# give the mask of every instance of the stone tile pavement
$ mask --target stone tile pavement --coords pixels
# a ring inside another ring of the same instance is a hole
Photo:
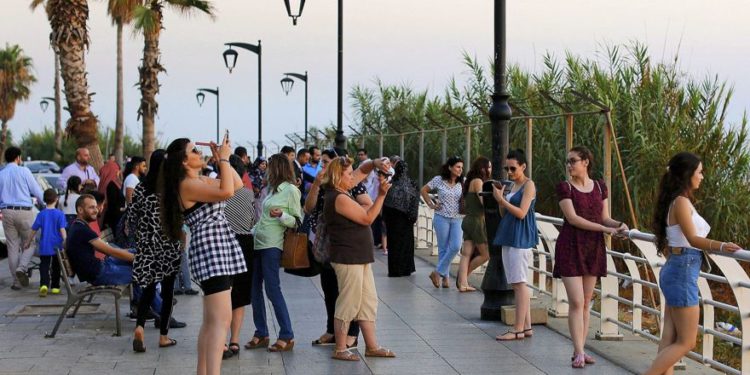
[[[258,350],[252,351],[242,350],[239,356],[223,362],[222,374],[531,374],[625,374],[629,373],[594,353],[598,363],[583,370],[570,369],[571,342],[567,338],[542,326],[535,327],[535,337],[523,341],[499,343],[494,340],[495,335],[508,329],[502,323],[480,321],[479,308],[482,302],[482,293],[459,293],[454,289],[434,289],[427,276],[431,268],[427,262],[417,258],[417,272],[410,277],[390,279],[386,275],[385,257],[378,254],[374,269],[380,302],[377,329],[380,342],[397,353],[397,359],[364,359],[356,363],[330,360],[331,347],[313,347],[309,343],[321,334],[325,327],[325,312],[318,278],[301,278],[282,273],[282,285],[290,310],[297,343],[293,352],[280,354]],[[10,290],[10,279],[6,261],[0,261],[0,374],[74,375],[79,374],[190,374],[195,372],[196,356],[196,340],[201,319],[201,297],[180,296],[174,315],[189,324],[187,328],[170,330],[170,335],[179,341],[176,347],[161,349],[157,347],[158,331],[151,326],[146,331],[147,353],[136,354],[131,351],[131,333],[135,323],[123,320],[123,337],[113,337],[114,319],[111,297],[96,297],[105,313],[79,316],[74,319],[65,319],[55,339],[44,339],[44,332],[52,329],[57,316],[5,316],[7,312],[20,305],[35,303],[62,303],[64,296],[52,296],[42,299],[36,296],[36,288],[30,287],[18,292]],[[243,329],[243,343],[250,338],[253,328],[251,313],[247,312]],[[269,321],[273,340],[278,328],[276,321]],[[359,350],[364,352],[364,343],[360,340]],[[33,277],[32,287],[39,278]]]

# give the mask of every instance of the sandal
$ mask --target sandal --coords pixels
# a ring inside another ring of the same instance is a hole
[[[312,345],[331,345],[335,344],[335,336],[332,335],[327,338],[323,338],[327,336],[327,334],[322,335],[320,338],[313,341],[312,340]]]
[[[446,276],[442,281],[442,288],[450,288],[449,281],[449,280]]]
[[[504,333],[504,334],[497,336],[496,335],[496,340],[499,341],[506,341],[521,340],[525,338],[524,332],[522,331],[518,332],[514,332],[514,331],[509,330]],[[515,335],[510,338],[505,338],[510,334]]]
[[[293,348],[295,343],[294,339],[282,339],[278,338],[276,343],[275,343],[269,347],[268,346],[268,351],[271,352],[284,352],[291,351]],[[280,341],[281,342],[285,344],[284,346],[279,345]]]
[[[333,359],[345,361],[360,361],[360,357],[351,350],[353,349],[347,349],[340,351],[338,350],[334,350],[331,358]]]
[[[596,360],[591,356],[585,353],[584,354],[584,360],[586,364],[595,364],[596,362]]]
[[[530,329],[524,329],[523,332],[526,338],[527,337],[532,337],[534,333],[533,330],[533,328],[528,328]]]
[[[249,342],[245,344],[244,348],[250,350],[267,347],[270,341],[268,336],[260,338],[254,336]]]
[[[170,339],[169,343],[165,344],[161,344],[160,342],[159,346],[160,348],[164,348],[173,346],[177,345],[177,341],[174,339],[170,338],[169,341]]]
[[[440,278],[437,272],[434,271],[430,273],[429,278],[435,288],[439,288],[440,286]]]
[[[240,348],[240,347],[238,343],[230,343],[229,346],[225,345],[225,349],[222,355],[222,359],[227,359],[232,357],[236,355],[239,356]]]
[[[585,358],[584,354],[576,354],[571,358],[572,362],[571,366],[574,368],[584,368],[585,366]]]
[[[396,354],[392,351],[388,349],[381,347],[376,348],[378,349],[369,350],[371,349],[366,349],[365,354],[366,357],[373,357],[392,358],[396,357]]]
[[[457,290],[462,293],[469,292],[473,292],[477,289],[470,286],[459,286],[457,283]]]
[[[348,350],[349,349],[356,348],[358,345],[358,338],[359,337],[355,338],[354,342],[350,345],[346,344]]]
[[[134,338],[132,342],[132,347],[134,352],[138,353],[142,353],[146,352],[146,349],[143,340],[138,339]]]

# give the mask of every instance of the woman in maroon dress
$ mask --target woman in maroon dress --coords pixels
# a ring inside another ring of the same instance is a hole
[[[607,208],[608,189],[605,183],[600,180],[594,181],[589,177],[593,166],[593,155],[587,148],[578,146],[571,149],[567,156],[566,164],[570,179],[559,183],[556,188],[560,206],[564,215],[564,223],[556,242],[553,274],[555,278],[561,278],[565,287],[569,304],[568,324],[574,346],[574,353],[572,359],[572,368],[582,368],[587,364],[592,364],[596,361],[584,352],[585,339],[588,333],[589,323],[589,306],[598,277],[606,276],[607,268],[606,252],[603,233],[614,234],[628,229],[627,225],[610,218]]]

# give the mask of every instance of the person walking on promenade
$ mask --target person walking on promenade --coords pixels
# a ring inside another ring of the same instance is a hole
[[[390,247],[388,257],[388,277],[394,277],[408,276],[416,271],[414,260],[414,225],[417,221],[419,205],[419,193],[417,185],[408,175],[408,166],[405,160],[398,159],[394,164],[395,172],[391,180],[392,186],[386,196],[383,206],[382,217],[388,230],[387,235],[389,239]],[[377,186],[379,191],[379,183]]]
[[[555,188],[564,217],[564,222],[556,243],[553,276],[562,280],[566,290],[570,310],[568,320],[569,328],[574,346],[572,361],[572,368],[582,368],[587,364],[593,364],[595,360],[584,352],[585,340],[588,334],[590,313],[589,309],[597,279],[607,275],[606,251],[603,234],[615,234],[629,229],[624,223],[610,218],[607,208],[608,190],[603,180],[594,180],[590,177],[594,161],[592,152],[583,146],[571,148],[567,155],[566,164],[570,179],[559,183]]]
[[[251,291],[253,312],[253,319],[256,329],[252,339],[244,346],[248,349],[267,348],[272,352],[291,351],[295,344],[291,321],[280,283],[279,273],[285,229],[295,227],[302,216],[300,200],[301,196],[300,190],[296,187],[292,160],[282,153],[273,155],[269,158],[267,176],[268,176],[267,197],[262,203],[262,211],[259,222],[254,229],[254,254]],[[269,348],[269,335],[263,291],[264,281],[266,294],[273,305],[275,315],[280,326],[279,337]]]
[[[223,360],[239,354],[240,348],[240,333],[245,313],[245,306],[251,304],[252,271],[254,258],[254,238],[252,234],[252,230],[256,223],[255,216],[247,214],[253,210],[254,196],[253,191],[244,186],[236,190],[234,196],[228,200],[224,212],[241,248],[248,272],[241,273],[234,276],[231,294],[232,311],[231,332],[229,343],[224,351]],[[238,175],[245,175],[245,165],[240,157],[232,154],[229,159],[231,165]]]
[[[231,167],[227,159],[231,153],[230,141],[227,133],[220,146],[212,143],[211,150],[218,163],[221,174],[218,180],[200,176],[203,163],[201,152],[188,138],[175,139],[169,146],[159,176],[157,192],[163,199],[161,213],[162,225],[165,233],[172,242],[181,239],[183,221],[191,230],[190,257],[191,276],[199,283],[204,293],[203,304],[203,319],[198,339],[198,352],[197,375],[211,375],[220,373],[224,344],[231,320],[231,297],[232,277],[247,270],[240,246],[233,235],[224,214],[225,203],[243,183]]]
[[[40,260],[39,270],[40,272],[40,282],[39,297],[45,297],[50,289],[52,294],[60,294],[60,265],[56,258],[56,249],[62,249],[66,236],[66,228],[67,224],[64,215],[61,210],[56,208],[58,201],[58,196],[55,189],[48,189],[44,191],[44,200],[46,207],[37,215],[31,228],[32,230],[28,239],[22,248],[26,249],[30,247],[32,241],[35,237],[37,231],[40,231],[40,239],[38,247]]]
[[[90,156],[89,150],[85,148],[77,148],[75,156],[76,161],[72,163],[63,169],[59,182],[61,190],[65,190],[68,178],[75,175],[79,177],[84,185],[89,181],[94,182],[98,186],[100,182],[100,179],[94,167],[89,164]]]
[[[459,292],[468,292],[477,291],[468,283],[468,278],[474,270],[486,262],[489,258],[487,234],[484,215],[483,198],[478,194],[482,192],[483,183],[491,178],[492,166],[488,158],[480,156],[473,163],[467,175],[463,188],[464,210],[466,215],[463,220],[461,226],[463,234],[463,241],[462,253],[456,281],[456,285]],[[476,249],[479,253],[476,257],[472,257]]]
[[[512,285],[516,309],[515,314],[516,318],[513,330],[509,330],[495,338],[500,341],[515,340],[532,336],[530,305],[531,294],[526,284],[531,251],[538,243],[538,238],[535,214],[536,190],[534,182],[525,175],[527,164],[525,153],[521,149],[511,151],[507,156],[504,168],[513,184],[506,196],[504,185],[499,188],[493,185],[493,196],[504,212],[493,242],[494,246],[502,246],[502,262],[507,283]]]
[[[322,221],[324,222],[323,212],[326,189],[321,187],[325,169],[338,155],[332,148],[322,151],[321,158],[321,171],[311,186],[311,189],[305,202],[306,223],[309,227],[308,238],[313,245],[318,241],[325,241],[325,239],[318,239],[318,228]],[[328,260],[322,263],[320,274],[320,281],[323,292],[327,315],[326,330],[320,337],[312,342],[313,345],[330,345],[335,344],[334,327],[334,318],[336,301],[339,295],[339,287],[336,275]],[[380,159],[361,163],[357,170],[353,172],[353,183],[357,184],[348,192],[363,207],[371,206],[372,202],[362,181],[375,169],[388,168],[389,164]],[[355,347],[360,331],[358,321],[352,321],[348,329],[346,343],[347,347]]]
[[[451,263],[460,249],[462,238],[462,216],[459,211],[461,197],[463,192],[463,170],[464,162],[460,157],[452,156],[441,168],[441,173],[428,182],[420,191],[423,199],[431,209],[435,210],[433,224],[438,240],[438,261],[436,270],[430,273],[429,277],[435,288],[439,288],[441,279],[443,288],[449,288],[450,270]],[[434,201],[429,195],[432,190],[437,190],[438,203]]]
[[[698,156],[688,152],[681,152],[672,157],[660,182],[652,226],[657,239],[656,243],[659,253],[667,257],[666,263],[660,272],[659,285],[666,301],[665,314],[657,356],[645,375],[672,374],[674,364],[695,347],[699,324],[700,310],[698,305],[700,300],[697,283],[702,264],[707,261],[706,252],[733,252],[742,248],[733,242],[723,242],[707,238],[711,227],[698,213],[692,203],[694,192],[699,188],[703,178],[703,164]]]
[[[29,279],[26,271],[34,252],[33,248],[24,249],[22,245],[31,239],[31,229],[34,219],[32,196],[37,198],[38,203],[44,202],[43,192],[28,168],[22,167],[21,150],[16,147],[9,147],[4,154],[6,165],[0,172],[0,207],[3,217],[2,223],[6,239],[6,244],[8,252],[8,264],[13,280],[11,289],[18,290],[29,285]]]
[[[77,215],[76,210],[75,204],[81,192],[82,184],[81,179],[77,176],[71,176],[68,180],[66,184],[65,194],[62,202],[60,205],[62,210],[65,215],[67,224],[70,225]]]
[[[395,353],[378,345],[375,331],[378,299],[371,265],[374,261],[372,232],[370,226],[382,208],[385,197],[391,186],[389,181],[381,177],[379,194],[373,205],[365,209],[349,195],[348,191],[354,187],[355,180],[351,160],[347,157],[338,157],[327,166],[323,182],[327,190],[325,198],[324,215],[326,226],[336,229],[328,231],[330,247],[330,262],[336,274],[339,288],[339,295],[336,301],[334,326],[336,341],[336,346],[332,358],[340,360],[358,361],[360,357],[348,349],[346,339],[349,323],[354,320],[358,321],[366,344],[365,357],[395,357]]]
[[[133,281],[143,288],[138,304],[136,326],[134,331],[133,348],[134,352],[145,352],[144,339],[144,327],[147,315],[150,311],[149,305],[155,294],[157,283],[161,283],[161,297],[162,301],[159,323],[160,333],[159,348],[174,346],[177,342],[168,336],[170,326],[173,301],[174,281],[180,269],[182,253],[182,245],[179,239],[171,239],[164,234],[160,217],[161,199],[156,190],[160,167],[163,163],[165,152],[162,148],[151,153],[150,164],[152,168],[145,177],[144,182],[137,184],[131,193],[131,201],[127,213],[128,226],[133,230],[135,239],[136,251],[133,267]]]

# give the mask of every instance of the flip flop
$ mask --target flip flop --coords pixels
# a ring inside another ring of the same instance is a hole
[[[354,349],[346,349],[341,351],[335,350],[334,350],[331,358],[333,359],[345,361],[360,361],[360,357],[352,351]]]
[[[170,339],[169,343],[165,344],[159,344],[159,347],[162,348],[174,346],[178,343],[177,342],[175,339],[171,339],[170,337],[169,341]]]
[[[396,354],[392,351],[388,349],[381,347],[376,348],[378,349],[366,349],[365,354],[366,357],[375,357],[388,358],[392,358],[396,357]]]
[[[336,337],[332,336],[327,340],[323,340],[321,339],[322,337],[313,341],[312,340],[312,345],[320,346],[321,345],[334,345],[335,343],[335,338]]]

